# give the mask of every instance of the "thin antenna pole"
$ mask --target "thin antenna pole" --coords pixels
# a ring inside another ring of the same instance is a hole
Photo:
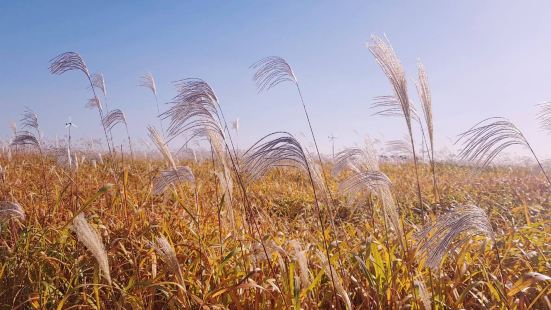
[[[336,137],[332,134],[330,134],[332,135],[328,137],[331,142],[332,146],[332,156],[334,160],[335,158],[335,148],[334,141],[338,138]]]

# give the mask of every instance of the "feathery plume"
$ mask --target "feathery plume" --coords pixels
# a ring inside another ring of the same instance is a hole
[[[103,125],[109,131],[110,131],[118,124],[122,124],[126,126],[126,119],[124,113],[119,109],[114,109],[104,116],[103,121],[102,119]]]
[[[212,88],[205,81],[198,79],[184,79],[174,83],[178,92],[171,102],[173,105],[170,109],[162,114],[163,119],[170,118],[170,125],[168,129],[169,136],[173,137],[185,132],[191,132],[193,136],[223,135],[223,132],[217,108],[218,106],[218,100]]]
[[[50,73],[53,74],[60,75],[68,71],[76,70],[80,71],[84,73],[89,83],[89,86],[93,93],[94,97],[87,102],[86,107],[93,109],[93,108],[97,108],[99,113],[101,123],[103,119],[103,115],[101,103],[97,95],[96,94],[95,87],[88,69],[84,61],[81,56],[77,53],[73,52],[67,52],[59,55],[54,58],[50,61]],[[110,152],[111,152],[111,147],[107,133],[106,127],[103,127],[104,132],[106,141]]]
[[[419,295],[420,298],[425,310],[430,310],[432,309],[431,305],[431,301],[432,297],[431,294],[426,288],[422,280],[420,278],[415,280],[414,281],[414,285],[418,287]]]
[[[243,167],[243,171],[250,181],[256,180],[263,176],[270,168],[290,166],[299,168],[311,172],[309,165],[310,161],[299,142],[290,133],[284,132],[274,132],[263,137],[250,147],[244,154]]]
[[[335,270],[329,262],[326,256],[322,252],[318,250],[317,255],[326,273],[329,277],[334,279],[335,288],[339,295],[346,305],[346,309],[352,309],[351,302],[348,295],[341,282],[341,280]]]
[[[153,183],[153,193],[156,195],[162,194],[168,186],[172,185],[176,185],[185,181],[195,183],[195,178],[192,171],[189,167],[185,166],[174,169],[161,171],[160,175],[154,178]]]
[[[394,90],[394,96],[382,97],[380,98],[386,98],[387,104],[392,104],[400,108],[405,119],[409,131],[411,131],[411,123],[412,107],[409,100],[407,88],[407,82],[402,65],[399,60],[388,40],[384,40],[376,36],[372,36],[371,40],[368,45],[369,49],[385,74]]]
[[[428,134],[429,140],[428,151],[433,179],[433,185],[435,197],[438,197],[438,189],[436,173],[435,169],[434,148],[434,134],[432,110],[432,101],[430,88],[427,75],[423,64],[419,60],[418,65],[418,81],[416,84],[418,95],[420,99],[425,121],[426,126]],[[423,137],[424,139],[424,132],[422,129]],[[421,129],[423,128],[420,122]]]
[[[551,102],[544,102],[539,104],[536,106],[540,109],[539,110],[537,114],[537,118],[540,124],[541,128],[549,132],[551,132]]]
[[[456,248],[461,246],[471,238],[478,235],[483,235],[493,240],[494,236],[493,230],[488,218],[482,209],[473,205],[458,206],[451,212],[440,217],[433,223],[426,226],[414,236],[418,239],[417,256],[420,261],[424,261],[427,266],[433,270],[438,270],[443,257],[447,253]]]
[[[118,124],[121,124],[125,126],[125,128],[127,135],[128,142],[131,154],[133,155],[132,144],[129,131],[128,126],[125,115],[120,109],[115,109],[110,111],[109,112],[109,113],[103,117],[102,122],[103,126],[107,129],[107,131],[111,132],[114,127]]]
[[[408,94],[407,83],[403,67],[401,63],[388,40],[384,40],[376,36],[372,36],[371,40],[368,45],[369,49],[389,81],[394,91],[394,98],[388,97],[385,101],[384,105],[389,112],[387,113],[396,113],[398,106],[405,120],[409,134],[414,162],[414,166],[417,183],[417,194],[419,202],[419,206],[422,207],[422,198],[418,170],[417,157],[415,153],[415,147],[411,120],[416,114],[410,102]],[[395,107],[392,108],[393,103]]]
[[[16,135],[12,140],[11,145],[14,146],[32,146],[36,147],[40,149],[40,144],[38,140],[31,132],[25,131],[18,131]]]
[[[0,222],[6,221],[10,219],[14,218],[18,219],[22,221],[25,221],[26,217],[24,209],[17,203],[13,202],[5,201],[0,201]]]
[[[187,134],[191,137],[188,141],[195,138],[204,138],[208,140],[224,175],[222,187],[232,190],[232,182],[230,170],[227,161],[227,155],[226,150],[228,149],[220,116],[218,99],[209,84],[200,79],[184,79],[174,82],[177,89],[177,94],[172,101],[173,106],[160,116],[164,118],[170,118],[170,124],[168,130],[168,134],[171,139],[181,134]],[[231,222],[235,223],[233,216],[231,195],[226,203]]]
[[[474,161],[476,164],[484,167],[488,165],[505,149],[514,145],[519,145],[527,148],[531,150],[529,143],[522,133],[513,123],[506,119],[501,117],[494,117],[483,120],[468,130],[460,134],[459,139],[455,142],[463,141],[463,147],[459,154],[459,158],[463,160]]]
[[[332,170],[332,173],[335,177],[345,170],[350,170],[354,172],[367,171],[375,171],[379,170],[379,157],[370,139],[366,139],[365,145],[363,148],[357,147],[347,148],[337,154],[335,160],[334,166]]]
[[[167,265],[169,269],[169,271],[173,273],[176,277],[179,284],[186,290],[183,275],[174,249],[167,239],[163,236],[161,236],[156,238],[155,242],[151,243],[152,247],[154,248],[156,252]]]
[[[99,267],[102,272],[102,276],[111,284],[111,280],[108,259],[106,251],[102,241],[100,237],[96,231],[91,227],[82,213],[80,213],[74,218],[73,223],[72,229],[75,233],[78,239],[92,254],[98,263]]]
[[[95,87],[101,90],[104,96],[106,96],[107,91],[104,77],[102,73],[96,73],[91,76],[91,79],[93,87]]]
[[[103,110],[101,102],[98,97],[94,97],[94,98],[89,99],[85,106],[87,108],[93,110],[93,109],[97,109],[101,112]]]
[[[51,74],[60,75],[68,71],[77,70],[83,72],[90,79],[90,75],[88,69],[83,59],[78,53],[74,52],[66,52],[57,56],[50,60],[50,65],[49,69]]]
[[[152,74],[153,73],[146,73],[146,74],[140,77],[140,80],[138,86],[144,87],[150,90],[151,90],[155,97],[156,95],[157,97],[157,89],[155,80]]]
[[[221,171],[216,171],[214,172],[217,178],[220,185],[221,192],[225,195],[227,201],[230,203],[233,197],[233,181],[231,177],[231,175],[227,174],[230,172],[228,171],[225,170]]]
[[[422,108],[425,120],[430,144],[431,154],[435,153],[434,152],[434,133],[433,128],[432,105],[432,101],[430,89],[427,75],[423,64],[420,61],[418,64],[418,82],[416,85]]]
[[[385,144],[385,150],[390,153],[395,155],[407,157],[411,158],[412,150],[411,145],[407,140],[407,136],[406,138],[399,140],[395,140],[387,141]]]
[[[150,138],[162,155],[169,165],[175,170],[177,169],[176,166],[175,162],[166,143],[160,134],[154,127],[150,126],[148,126],[148,134]]]
[[[258,61],[251,66],[252,69],[256,70],[253,78],[257,85],[259,92],[267,91],[281,83],[286,82],[298,83],[297,79],[290,66],[283,58],[276,56],[269,56]]]
[[[384,186],[390,186],[391,182],[389,178],[383,173],[379,171],[360,171],[348,177],[339,184],[339,191],[345,193],[356,192],[360,192],[364,190],[374,191]]]
[[[389,186],[381,186],[376,189],[377,196],[380,198],[383,211],[384,215],[390,223],[396,232],[399,237],[402,233],[402,229],[400,223],[398,209]],[[400,243],[402,240],[400,237]]]
[[[310,286],[311,280],[311,276],[309,272],[307,255],[306,257],[307,250],[303,250],[301,244],[296,240],[289,240],[289,244],[293,250],[292,255],[293,253],[293,259],[298,263],[299,267],[301,283],[302,288],[306,288]]]
[[[32,128],[38,132],[39,132],[38,116],[37,115],[34,111],[27,107],[26,107],[25,111],[21,120],[21,124],[22,123],[24,127],[28,127]]]

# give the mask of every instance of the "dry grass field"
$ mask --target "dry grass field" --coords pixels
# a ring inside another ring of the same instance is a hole
[[[415,87],[420,106],[415,108],[402,65],[388,41],[374,36],[367,46],[390,83],[392,96],[377,97],[373,106],[376,116],[393,116],[404,120],[407,141],[393,141],[387,146],[396,156],[381,153],[368,138],[362,146],[346,148],[331,158],[320,154],[314,129],[298,81],[290,65],[280,57],[267,57],[252,65],[254,78],[261,93],[276,87],[294,87],[313,147],[305,148],[291,133],[279,132],[268,134],[246,149],[238,150],[215,92],[204,80],[186,79],[175,82],[176,94],[165,110],[160,109],[155,81],[151,74],[143,76],[140,83],[157,106],[156,128],[148,125],[150,146],[136,148],[123,111],[106,106],[105,83],[102,74],[91,74],[81,55],[73,52],[64,53],[51,60],[50,73],[83,77],[91,96],[86,107],[98,112],[101,128],[96,134],[103,147],[71,141],[72,121],[66,122],[67,140],[52,142],[41,135],[39,116],[28,108],[0,154],[0,309],[167,309],[551,309],[551,207],[551,183],[544,165],[531,146],[527,137],[510,121],[499,117],[486,119],[460,134],[455,160],[443,160],[435,157],[432,103],[425,67],[419,63]],[[521,165],[493,165],[498,155],[513,145],[528,152],[534,161]],[[551,130],[551,103],[539,105],[540,114],[536,116],[544,129]],[[195,151],[177,152],[181,139],[201,141]]]
[[[4,170],[1,192],[2,200],[17,202],[24,210],[25,216],[3,210],[1,227],[0,296],[2,308],[67,308],[71,306],[98,308],[155,308],[167,305],[177,308],[326,308],[336,304],[322,237],[313,204],[314,198],[305,174],[289,168],[278,168],[247,188],[249,211],[245,210],[242,194],[236,191],[233,201],[235,229],[231,226],[223,196],[211,163],[184,162],[195,172],[195,182],[175,186],[162,195],[152,196],[152,180],[165,165],[162,161],[107,159],[94,167],[86,161],[76,170],[68,170],[50,159],[27,154],[16,154],[9,162],[3,157],[0,162]],[[423,191],[425,210],[417,209],[412,165],[392,163],[380,167],[393,182],[392,190],[403,226],[403,236],[390,228],[384,217],[380,199],[370,195],[354,199],[343,196],[334,197],[334,229],[326,227],[338,306],[344,309],[348,303],[356,308],[450,308],[521,308],[530,306],[541,309],[549,306],[549,281],[533,273],[550,274],[549,250],[551,215],[548,189],[541,177],[528,168],[489,169],[475,174],[472,169],[449,164],[438,165],[440,196],[438,202],[430,190]],[[473,238],[460,247],[447,251],[438,271],[430,271],[416,253],[415,233],[424,225],[466,203],[478,205],[487,214],[495,239]],[[102,246],[74,227],[76,214],[83,214]],[[421,187],[431,189],[431,178],[427,165],[421,168]],[[330,189],[335,193],[338,179],[331,178]],[[323,211],[324,222],[329,222],[328,212]]]

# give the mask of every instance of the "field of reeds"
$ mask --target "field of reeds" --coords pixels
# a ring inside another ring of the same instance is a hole
[[[85,80],[92,96],[86,106],[99,112],[98,143],[71,142],[71,119],[66,123],[67,138],[55,142],[40,133],[40,116],[27,108],[0,153],[0,309],[54,309],[89,308],[118,309],[438,309],[551,309],[551,194],[551,186],[545,166],[519,128],[509,120],[495,116],[457,133],[460,150],[453,161],[436,157],[431,95],[426,69],[419,63],[415,86],[409,88],[402,65],[388,41],[374,36],[367,46],[390,83],[391,95],[374,98],[374,117],[397,117],[404,120],[405,141],[391,141],[384,152],[369,139],[330,156],[319,153],[314,121],[307,112],[314,107],[304,101],[298,80],[290,65],[281,57],[267,57],[250,66],[260,93],[275,87],[295,87],[298,95],[293,100],[304,117],[311,149],[288,132],[267,133],[252,145],[238,150],[234,140],[239,123],[228,123],[214,90],[202,79],[183,79],[174,83],[176,94],[168,105],[159,105],[154,75],[143,75],[140,83],[158,115],[148,128],[150,148],[137,148],[123,111],[107,106],[105,80],[101,74],[92,74],[81,56],[71,51],[51,59],[50,73]],[[496,158],[509,147],[527,150],[533,157],[533,164],[495,165]],[[542,104],[537,118],[544,129],[551,129],[551,104]],[[413,97],[421,104],[415,108]]]

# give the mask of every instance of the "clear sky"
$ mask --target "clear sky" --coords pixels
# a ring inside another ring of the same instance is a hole
[[[69,115],[79,126],[74,135],[82,137],[103,136],[96,112],[83,108],[90,94],[82,75],[74,72],[59,76],[48,75],[48,60],[62,52],[75,51],[82,55],[92,72],[103,72],[107,83],[109,108],[117,107],[126,112],[131,131],[135,137],[145,137],[145,124],[157,124],[155,103],[150,93],[137,85],[139,76],[150,70],[156,78],[161,102],[168,102],[175,93],[172,81],[189,77],[200,77],[210,83],[217,93],[228,119],[240,118],[239,145],[244,147],[270,131],[285,130],[298,134],[308,132],[295,90],[287,83],[266,94],[257,94],[249,65],[263,57],[275,54],[286,58],[298,76],[323,151],[329,152],[330,144],[327,137],[334,132],[337,149],[360,142],[365,134],[385,140],[401,138],[405,132],[404,120],[373,116],[369,108],[375,96],[392,94],[389,85],[365,45],[371,34],[387,35],[405,66],[409,77],[411,98],[417,101],[414,85],[418,57],[425,64],[432,88],[437,149],[456,139],[456,135],[485,117],[504,116],[514,121],[541,154],[550,155],[549,138],[535,123],[536,103],[551,99],[551,2],[545,1],[472,1],[38,1],[0,1],[0,137],[9,137],[9,123],[18,120],[26,105],[36,111],[46,136],[65,135],[64,123]]]

